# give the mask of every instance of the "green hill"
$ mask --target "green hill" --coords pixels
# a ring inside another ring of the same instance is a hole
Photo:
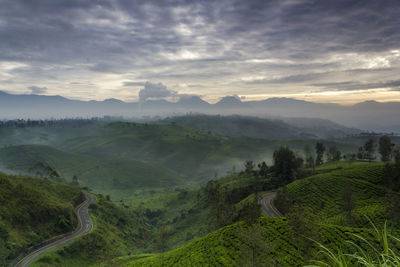
[[[148,223],[140,215],[125,208],[116,205],[99,194],[96,203],[89,206],[89,212],[94,222],[94,230],[80,238],[61,248],[49,252],[43,255],[30,265],[33,267],[51,267],[49,266],[69,267],[104,266],[110,266],[112,259],[124,255],[130,254],[132,250],[139,251],[148,245],[150,241],[151,235],[149,231]]]
[[[12,176],[0,174],[0,265],[4,266],[13,259],[20,253],[33,245],[41,242],[53,236],[70,231],[76,227],[77,222],[73,207],[83,200],[79,188],[59,183],[52,182],[46,179],[42,179],[20,176]]]
[[[123,257],[113,260],[116,266],[120,265],[133,267],[136,266],[252,266],[254,257],[255,266],[302,266],[309,261],[302,256],[295,243],[293,233],[285,218],[260,218],[258,222],[254,227],[250,227],[242,222],[236,223],[222,228],[201,238],[195,240],[184,246],[174,250],[163,253],[150,255],[136,255],[129,257]],[[362,236],[374,244],[378,243],[371,231],[367,229],[361,229],[333,226],[324,226],[321,230],[320,241],[324,244],[336,249],[346,246],[344,240],[357,240],[352,234],[357,234]],[[308,251],[311,256],[315,256],[318,252],[317,246],[311,246]]]
[[[18,127],[0,127],[0,145],[7,147],[11,145],[24,145],[31,144],[46,145],[74,155],[79,154],[114,161],[123,162],[137,161],[156,165],[156,169],[163,167],[188,178],[199,178],[203,181],[215,175],[219,176],[223,175],[234,166],[238,169],[242,168],[242,164],[246,160],[263,161],[271,161],[271,155],[276,148],[282,145],[286,145],[301,153],[306,143],[313,147],[316,141],[311,139],[284,140],[276,141],[268,139],[244,137],[241,135],[233,137],[225,137],[206,133],[198,130],[170,124],[159,125],[143,123],[123,122],[95,122],[76,124],[60,123],[52,125]],[[343,152],[354,151],[358,148],[350,143],[335,141],[329,141],[325,145],[337,145]],[[243,132],[247,127],[239,127]]]
[[[76,175],[81,185],[87,186],[101,192],[106,192],[113,195],[129,194],[129,190],[147,187],[153,187],[172,186],[182,182],[181,176],[173,171],[155,163],[147,163],[134,160],[130,160],[96,157],[91,155],[77,154],[61,151],[51,147],[42,145],[22,145],[18,146],[11,146],[0,149],[0,161],[3,166],[16,172],[20,172],[45,175],[41,169],[37,167],[38,162],[45,166],[49,166],[57,171],[64,180],[70,182],[73,176]]]
[[[387,189],[384,186],[383,175],[384,165],[380,163],[365,163],[356,165],[352,168],[337,170],[326,173],[318,174],[301,180],[297,180],[286,186],[285,190],[282,189],[275,202],[279,209],[286,213],[289,206],[295,203],[299,203],[308,207],[326,223],[341,225],[350,225],[344,209],[345,201],[345,193],[351,198],[354,206],[352,212],[354,221],[351,225],[367,226],[369,223],[365,216],[367,216],[377,222],[383,222],[386,218],[386,208],[385,201]]]

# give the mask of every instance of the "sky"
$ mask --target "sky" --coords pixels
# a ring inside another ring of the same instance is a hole
[[[127,101],[163,98],[174,100],[190,95],[197,95],[212,103],[227,95],[235,95],[244,100],[259,100],[271,97],[289,97],[311,101],[350,104],[367,100],[388,101],[400,101],[400,2],[396,0],[325,0],[265,0],[261,1],[243,0],[234,1],[180,0],[173,1],[95,0],[0,0],[0,90],[15,94],[61,95],[69,98],[85,100],[115,98]]]

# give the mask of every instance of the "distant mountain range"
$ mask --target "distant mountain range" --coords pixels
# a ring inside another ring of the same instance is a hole
[[[294,117],[327,119],[351,128],[357,128],[365,130],[392,132],[400,132],[400,102],[388,102],[384,103],[373,101],[368,101],[349,106],[344,106],[337,104],[317,103],[287,98],[271,98],[259,101],[244,101],[232,96],[226,96],[216,103],[211,104],[196,96],[184,96],[177,102],[171,102],[164,100],[147,100],[143,102],[124,102],[117,99],[107,99],[103,101],[87,101],[73,100],[60,96],[28,95],[17,95],[0,92],[0,119],[31,118],[29,119],[50,118],[83,117],[104,116],[108,115],[130,117],[180,115],[188,113],[199,113],[228,115],[232,114],[258,116],[264,118],[282,118]]]

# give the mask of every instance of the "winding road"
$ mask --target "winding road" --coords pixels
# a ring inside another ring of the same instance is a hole
[[[17,267],[26,267],[38,257],[43,254],[51,250],[61,247],[71,241],[89,232],[93,229],[93,224],[91,219],[89,215],[88,208],[91,204],[95,202],[96,198],[94,195],[84,192],[86,199],[77,209],[77,214],[79,225],[74,231],[68,234],[61,236],[61,238],[57,238],[49,243],[34,250],[17,262],[14,266]]]
[[[262,209],[267,216],[270,217],[282,217],[282,216],[279,212],[273,205],[271,202],[276,196],[276,193],[269,193],[265,195],[264,195],[260,202]]]

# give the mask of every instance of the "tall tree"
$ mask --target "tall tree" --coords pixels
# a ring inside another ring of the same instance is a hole
[[[353,215],[352,213],[355,207],[354,199],[353,194],[353,190],[351,184],[350,184],[346,186],[342,193],[343,207],[344,212],[345,212],[348,219],[349,223],[352,223],[353,221]]]
[[[276,175],[277,176],[287,182],[293,181],[295,178],[296,173],[297,169],[301,166],[302,162],[301,158],[296,157],[295,153],[293,151],[286,147],[281,147],[273,152],[273,163],[274,161],[273,169]]]
[[[336,162],[341,160],[341,153],[339,149],[335,146],[331,146],[328,150],[327,155],[327,161],[330,162]]]
[[[369,139],[365,142],[364,147],[365,155],[365,159],[367,159],[370,163],[374,158],[375,160],[374,152],[375,154],[375,143],[373,139]]]
[[[253,172],[255,166],[253,162],[254,161],[249,160],[245,162],[245,172],[250,174],[251,173]]]
[[[379,152],[381,155],[381,160],[385,162],[390,161],[391,157],[392,149],[393,148],[391,140],[388,136],[382,136],[379,140]]]
[[[315,148],[317,157],[316,158],[316,165],[318,166],[322,164],[323,164],[323,158],[325,150],[325,147],[323,143],[319,142],[317,142]]]
[[[304,150],[305,154],[305,160],[307,169],[308,168],[312,168],[314,171],[315,167],[315,159],[314,154],[312,150],[309,145],[306,145]]]

